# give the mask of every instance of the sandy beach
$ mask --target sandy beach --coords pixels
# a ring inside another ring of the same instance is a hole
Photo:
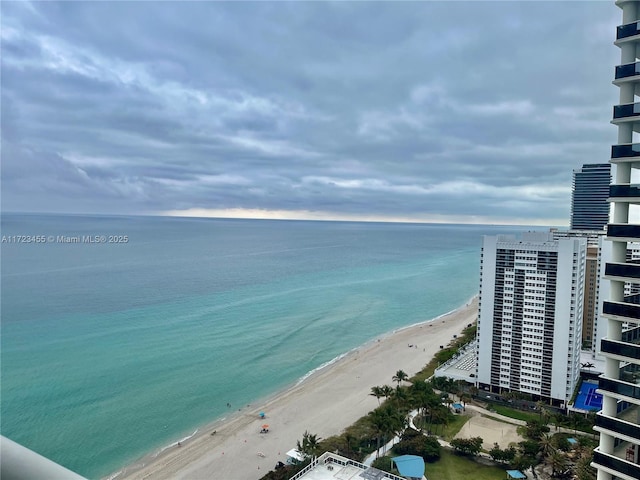
[[[251,480],[258,479],[274,467],[278,461],[286,462],[286,452],[295,446],[306,430],[323,438],[338,434],[379,404],[371,394],[371,387],[384,384],[393,385],[392,378],[396,371],[402,369],[411,376],[423,368],[442,345],[446,345],[470,323],[475,322],[477,315],[477,299],[467,305],[441,318],[396,331],[359,348],[327,367],[315,373],[299,384],[263,403],[245,407],[226,421],[210,427],[183,444],[167,450],[152,460],[146,459],[123,470],[117,479],[200,479]],[[269,424],[269,433],[259,433],[264,423]],[[258,415],[262,410],[268,416],[263,420]]]

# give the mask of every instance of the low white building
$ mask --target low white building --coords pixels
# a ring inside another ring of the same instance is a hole
[[[320,456],[314,458],[310,464],[298,473],[290,478],[290,480],[343,480],[348,479],[383,480],[406,480],[413,477],[402,477],[386,472],[382,471],[336,454],[326,452]],[[427,480],[425,476],[421,476],[422,480]]]

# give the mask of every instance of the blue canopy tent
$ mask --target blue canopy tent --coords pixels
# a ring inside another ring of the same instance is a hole
[[[424,476],[425,468],[424,460],[421,456],[411,455],[404,455],[392,458],[392,462],[395,463],[397,469],[401,476],[420,479]]]

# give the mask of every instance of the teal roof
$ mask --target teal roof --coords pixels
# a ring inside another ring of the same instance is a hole
[[[526,475],[518,470],[507,470],[507,474],[509,478],[514,479],[525,479],[527,478]]]
[[[422,478],[425,471],[425,465],[424,460],[422,457],[414,455],[403,455],[401,456],[392,458],[392,460],[395,464],[397,469],[402,476],[414,478]]]

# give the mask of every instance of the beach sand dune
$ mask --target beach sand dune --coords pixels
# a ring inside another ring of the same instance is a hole
[[[411,376],[421,370],[430,360],[442,345],[446,345],[470,323],[475,322],[477,315],[477,299],[466,306],[439,319],[402,329],[359,348],[333,364],[315,373],[304,381],[262,404],[246,407],[223,423],[214,426],[181,445],[169,449],[150,461],[146,459],[125,469],[117,478],[138,479],[218,479],[251,480],[259,478],[274,468],[278,461],[286,462],[286,452],[294,447],[306,430],[323,438],[338,434],[377,406],[379,402],[370,394],[372,386],[393,384],[392,377],[400,368]],[[269,433],[260,433],[264,423],[269,425]],[[259,417],[261,410],[267,413],[265,420]]]

